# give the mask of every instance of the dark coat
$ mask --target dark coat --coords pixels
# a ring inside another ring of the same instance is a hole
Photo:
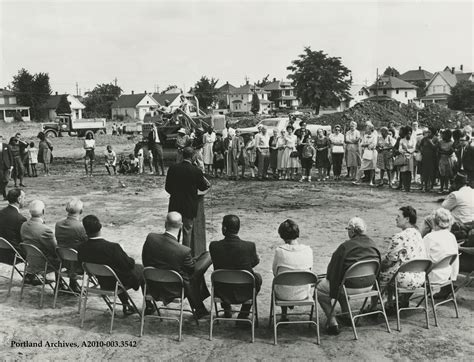
[[[23,255],[24,255],[23,251],[19,247],[19,245],[22,241],[20,233],[21,227],[23,223],[27,220],[23,215],[19,213],[17,209],[13,206],[10,205],[0,210],[0,236],[8,241]],[[0,262],[12,264],[14,259],[14,252],[9,252],[2,250],[0,254]]]
[[[258,292],[262,283],[261,276],[253,271],[253,267],[259,264],[259,258],[256,251],[255,243],[242,240],[236,235],[225,236],[224,240],[211,242],[209,246],[209,250],[213,264],[215,270],[221,269],[246,270],[250,272],[255,276],[256,288]],[[227,303],[232,304],[239,304],[251,298],[248,289],[244,288],[236,287],[231,288],[224,285],[216,285],[215,290],[216,294]]]
[[[201,170],[187,161],[183,161],[182,163],[172,165],[169,169],[166,179],[165,189],[170,195],[169,207],[168,211],[178,211],[184,218],[192,219],[196,217],[198,204],[198,190],[203,191],[207,190],[210,187],[206,179],[205,179]]]
[[[4,183],[4,184],[8,183],[9,179],[9,175],[8,171],[13,165],[13,157],[10,146],[8,144],[4,143],[0,143],[0,183]]]
[[[135,262],[133,258],[129,257],[118,243],[110,242],[101,238],[96,239],[90,239],[78,247],[78,258],[79,262],[86,262],[107,265],[112,268],[125,287],[137,290],[140,286],[140,282],[136,275],[133,272],[135,266]],[[115,287],[115,283],[113,279],[107,277],[103,278],[98,278],[101,288],[108,290],[113,290]]]
[[[339,287],[348,268],[357,262],[364,260],[372,259],[381,260],[380,253],[375,244],[370,238],[365,235],[358,235],[346,241],[340,245],[333,254],[330,262],[327,268],[327,274],[326,278],[329,280],[330,286],[330,298],[337,298]],[[356,288],[359,287],[355,285],[352,287]]]
[[[474,170],[474,140],[470,140],[470,141],[465,147],[463,152],[462,163],[464,170],[471,172],[473,172]]]

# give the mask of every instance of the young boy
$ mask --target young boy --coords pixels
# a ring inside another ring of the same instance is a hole
[[[116,174],[116,160],[117,162],[116,153],[112,150],[112,146],[108,145],[105,154],[105,166],[109,175],[111,175],[110,168],[112,168],[115,176]]]
[[[311,183],[311,169],[316,157],[316,151],[313,145],[313,140],[308,136],[302,151],[302,158],[301,162],[303,171],[302,179],[301,177],[300,182],[302,182],[306,180]]]
[[[128,173],[138,173],[139,169],[139,160],[133,154],[129,154],[129,168]]]
[[[35,146],[34,142],[31,142],[27,151],[28,155],[28,174],[30,170],[31,167],[31,173],[32,177],[37,177],[37,174],[36,165],[38,161],[38,150]]]

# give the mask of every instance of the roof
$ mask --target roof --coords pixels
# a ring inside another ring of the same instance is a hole
[[[473,74],[474,73],[456,73],[455,76],[458,82],[466,80],[470,80],[470,79]]]
[[[136,94],[122,95],[112,104],[111,108],[135,108],[140,101],[148,94],[145,93],[140,93]]]
[[[371,89],[416,89],[417,87],[412,84],[405,81],[396,77],[390,76],[381,76],[378,81],[376,81],[373,85],[368,88]]]
[[[167,94],[153,93],[152,96],[161,106],[164,106],[165,105],[165,101],[169,101],[170,104],[178,97],[181,95],[179,93]]]
[[[263,93],[268,93],[270,92],[265,91],[261,88],[257,86],[248,84],[244,85],[239,88],[235,89],[232,93],[237,94],[251,94],[255,92],[260,94]]]
[[[0,96],[14,96],[14,93],[11,91],[4,89],[0,88]]]
[[[433,74],[423,69],[417,69],[415,70],[410,70],[400,75],[399,78],[405,81],[409,82],[420,81],[418,80],[424,81],[428,81],[432,78]]]
[[[454,87],[455,86],[457,82],[457,78],[456,77],[451,71],[445,70],[444,71],[436,72],[433,76],[428,84],[427,83],[426,90],[433,81],[436,77],[438,74],[450,87]]]
[[[236,87],[227,82],[227,83],[222,86],[219,89],[218,87],[218,92],[223,93],[231,93],[237,89]]]
[[[0,109],[6,109],[13,110],[11,109],[18,110],[28,109],[31,107],[25,106],[23,106],[15,104],[11,104],[7,105],[0,105]]]
[[[62,96],[67,96],[67,94],[63,94],[59,95],[50,95],[48,99],[46,101],[41,107],[47,109],[56,109],[59,104],[60,100]]]
[[[285,89],[294,89],[294,88],[291,83],[291,82],[278,81],[274,81],[270,83],[263,87],[264,90],[269,91]]]

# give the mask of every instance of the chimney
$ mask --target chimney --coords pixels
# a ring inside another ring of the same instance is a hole
[[[419,70],[422,70],[421,66],[419,66]]]
[[[249,85],[249,80],[247,78],[246,83],[246,85]]]
[[[131,94],[134,95],[134,91],[132,89]]]
[[[455,72],[455,67],[452,67],[451,69],[451,73],[454,74]]]
[[[463,64],[461,64],[460,67],[460,71],[463,72]]]
[[[274,76],[273,81],[274,82],[276,82],[276,78]]]
[[[144,92],[145,96],[147,93],[146,89]]]
[[[55,93],[56,97],[58,94],[57,90]]]
[[[226,84],[227,85],[230,83],[227,81]]]

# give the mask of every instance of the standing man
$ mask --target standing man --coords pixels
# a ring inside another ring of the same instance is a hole
[[[194,223],[194,219],[197,215],[198,203],[198,191],[204,191],[210,188],[210,183],[204,176],[202,170],[192,164],[194,152],[193,147],[185,147],[183,150],[183,161],[173,165],[169,168],[165,184],[165,189],[170,195],[168,212],[177,211],[182,215],[183,229],[183,245],[191,247],[194,256],[194,248],[191,244],[192,231]]]
[[[155,174],[158,175],[158,165],[161,171],[161,176],[165,176],[164,170],[163,153],[162,144],[160,139],[160,135],[156,127],[156,124],[153,124],[152,130],[148,135],[148,148],[152,151],[154,168],[155,168]]]
[[[227,165],[228,163],[227,175],[229,179],[233,179],[238,180],[239,176],[238,171],[238,162],[240,154],[243,152],[244,147],[244,143],[243,139],[240,135],[240,131],[236,130],[233,136],[229,140],[228,150],[227,155]]]
[[[2,194],[4,200],[7,200],[6,188],[10,179],[11,173],[13,169],[13,157],[10,146],[7,144],[2,142],[2,137],[0,134],[0,191]]]
[[[269,164],[270,159],[269,142],[270,137],[267,131],[266,125],[261,127],[261,133],[256,134],[255,140],[257,152],[258,164],[258,180],[267,179],[267,175]]]

